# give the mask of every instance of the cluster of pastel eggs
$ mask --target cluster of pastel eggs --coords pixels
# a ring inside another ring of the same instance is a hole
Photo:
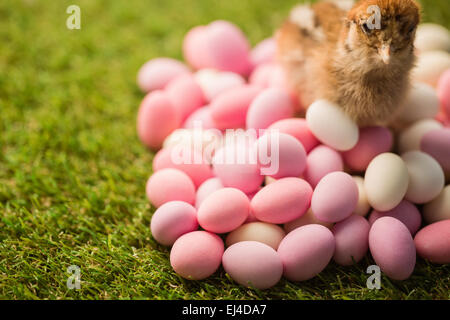
[[[317,275],[333,260],[337,265],[348,266],[360,262],[369,252],[386,277],[403,281],[412,275],[416,262],[416,254],[433,263],[450,264],[450,185],[444,186],[450,177],[450,37],[447,30],[435,25],[422,25],[418,31],[418,48],[421,58],[414,74],[415,84],[408,96],[400,121],[406,125],[400,130],[377,126],[360,128],[335,105],[325,100],[316,101],[305,112],[286,82],[282,70],[275,60],[276,47],[273,38],[265,40],[252,49],[242,32],[234,25],[225,21],[216,21],[208,25],[196,27],[187,34],[183,43],[183,52],[187,64],[168,58],[152,59],[141,68],[138,75],[138,85],[147,94],[141,104],[137,121],[138,136],[144,144],[157,152],[153,160],[153,172],[146,185],[146,194],[151,204],[157,208],[151,219],[151,235],[160,244],[171,247],[170,262],[175,272],[186,279],[201,280],[213,275],[221,265],[229,276],[241,285],[264,289],[274,286],[283,276],[292,281],[305,281]],[[265,175],[261,172],[265,165],[260,152],[269,145],[276,130],[278,171]],[[264,130],[245,143],[230,143],[237,134],[226,129]],[[245,162],[231,163],[216,160],[230,156],[245,155]],[[176,162],[174,156],[184,154],[201,161]],[[248,161],[248,156],[256,156],[256,162]]]

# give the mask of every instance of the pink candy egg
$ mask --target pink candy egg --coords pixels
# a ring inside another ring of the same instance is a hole
[[[299,177],[304,172],[306,165],[306,153],[301,143],[293,137],[287,134],[269,131],[256,141],[256,147],[258,151],[258,159],[264,174],[272,177],[276,179],[287,177]],[[271,159],[266,156],[271,154]]]
[[[271,63],[266,63],[258,66],[254,69],[249,78],[249,83],[252,85],[258,86],[262,88],[267,88],[271,86],[272,78],[273,74],[274,74],[277,67],[275,64]]]
[[[216,233],[225,233],[233,231],[245,222],[248,216],[250,208],[250,203],[248,197],[240,190],[232,188],[224,188],[216,191],[209,195],[201,204],[198,210],[197,216],[200,226],[206,230]]]
[[[308,209],[306,213],[299,218],[285,224],[284,225],[284,229],[286,233],[289,233],[294,230],[305,225],[315,224],[319,224],[324,226],[330,229],[333,227],[333,223],[322,222],[315,217],[311,209]]]
[[[351,216],[335,225],[332,230],[336,243],[336,247],[333,259],[337,264],[345,266],[352,265],[360,261],[365,255],[368,249],[368,239],[370,226],[366,219],[357,215],[351,215]]]
[[[166,92],[172,104],[181,116],[183,121],[191,114],[196,110],[201,107],[205,104],[205,98],[201,88],[195,81],[191,75],[183,75],[176,78],[169,83],[166,89]]]
[[[343,171],[344,167],[343,160],[341,154],[333,149],[326,146],[322,145],[315,148],[308,154],[307,159],[307,163],[304,175],[305,180],[309,182],[314,189],[321,179],[326,175],[332,172]]]
[[[254,241],[245,241],[234,244],[225,250],[222,260],[223,267],[233,280],[246,287],[253,287],[262,290],[272,287],[279,282],[283,273],[283,265],[279,256],[274,249],[262,243]]]
[[[189,74],[190,71],[186,65],[176,60],[168,58],[157,58],[149,61],[143,65],[140,69],[138,73],[137,80],[138,85],[142,91],[147,92],[164,89],[167,84],[173,79],[183,74]]]
[[[255,241],[263,243],[271,247],[275,250],[277,250],[280,243],[285,236],[285,233],[282,228],[277,225],[261,222],[252,222],[244,224],[230,233],[228,235],[226,239],[226,245],[230,246],[236,243],[244,241]]]
[[[275,59],[276,51],[276,42],[274,38],[267,38],[262,41],[255,46],[252,50],[250,55],[250,59],[252,63],[253,66],[258,66],[262,64],[271,62]]]
[[[162,169],[171,168],[177,169],[187,174],[192,180],[197,188],[205,181],[213,177],[213,173],[211,168],[200,152],[194,150],[187,147],[174,147],[172,148],[165,148],[158,151],[153,160],[153,170],[158,171]]]
[[[441,105],[445,114],[450,118],[450,69],[449,69],[443,73],[440,78],[437,89]]]
[[[202,69],[195,74],[195,78],[197,82],[200,86],[205,95],[206,101],[211,101],[217,97],[220,94],[226,91],[245,85],[245,81],[243,77],[238,74],[231,72],[221,72],[211,69]]]
[[[349,217],[356,208],[359,195],[357,185],[351,176],[343,172],[334,172],[325,176],[317,185],[312,196],[311,204],[311,208],[316,218],[325,222],[339,222]]]
[[[304,281],[313,278],[323,270],[328,264],[333,256],[335,248],[335,240],[331,231],[322,225],[312,224],[296,229],[288,234],[281,242],[278,249],[278,253],[282,261],[284,270],[284,276],[291,281]]]
[[[236,144],[232,143],[216,151],[213,160],[213,169],[215,174],[222,182],[224,186],[229,187],[236,188],[248,194],[257,190],[262,184],[264,177],[262,174],[256,158],[256,153],[253,148],[244,144]]]
[[[254,98],[260,93],[261,89],[253,86],[243,86],[220,94],[216,99],[214,99],[210,105],[211,111],[211,115],[215,123],[217,128],[222,130],[234,128],[240,128],[245,126],[247,111]]]
[[[196,196],[195,207],[198,208],[201,204],[209,195],[218,190],[224,188],[223,184],[222,183],[219,178],[210,178],[200,185],[200,186],[197,191]]]
[[[172,104],[166,93],[159,91],[155,91],[146,95],[139,108],[137,120],[137,131],[140,139],[147,147],[154,149],[158,149],[161,147],[164,140],[169,134],[180,126],[181,121],[181,117],[178,111]]]
[[[268,130],[278,130],[282,133],[289,134],[297,139],[303,146],[306,152],[308,153],[317,146],[318,146],[319,142],[309,129],[307,125],[306,120],[301,118],[290,118],[288,119],[284,119],[277,121],[269,126]]]
[[[251,209],[258,220],[270,223],[279,224],[290,222],[302,216],[308,209],[311,201],[312,189],[306,181],[298,178],[283,178],[272,183],[264,187],[255,195],[251,201]]]
[[[170,253],[170,263],[175,272],[185,279],[192,280],[202,280],[212,275],[220,266],[224,250],[223,241],[217,235],[203,231],[195,231],[183,235],[175,241]]]
[[[239,28],[230,22],[220,20],[211,23],[208,27],[207,32],[206,44],[211,65],[209,66],[221,70],[234,72],[240,74],[247,75],[251,69],[250,54],[250,46],[245,36]]]
[[[169,169],[163,169],[154,173],[147,182],[146,187],[146,193],[149,200],[155,207],[159,207],[167,202],[174,201],[183,201],[194,205],[195,197],[195,186],[189,176],[180,170],[168,168]]]
[[[151,232],[156,241],[164,245],[170,246],[182,235],[197,230],[198,228],[196,209],[186,202],[178,201],[173,201],[171,202],[167,202],[157,209],[152,217],[150,226],[151,228]]]
[[[269,88],[261,92],[252,102],[248,110],[246,121],[246,125],[247,129],[267,129],[270,125],[279,120],[293,117],[294,111],[292,101],[289,93],[281,89],[275,88]]]
[[[186,128],[190,129],[201,126],[201,128],[206,130],[209,129],[215,128],[215,124],[213,119],[212,118],[211,113],[211,109],[209,106],[205,106],[198,109],[193,112],[185,121],[183,127]]]
[[[442,220],[444,221],[437,222],[427,226],[419,231],[415,237],[414,242],[416,246],[417,252],[421,257],[434,263],[441,264],[450,264],[450,220]]]
[[[380,267],[381,271],[386,274],[389,278],[396,280],[404,280],[410,277],[414,270],[416,259],[416,251],[413,239],[409,230],[403,223],[396,219],[391,217],[382,217],[374,222],[369,233],[369,247],[376,264]]]
[[[421,215],[419,211],[416,206],[407,200],[403,200],[399,205],[390,211],[382,212],[377,211],[373,210],[369,218],[369,222],[372,226],[374,222],[380,218],[388,216],[395,218],[402,222],[409,230],[413,236],[419,229],[421,225],[422,220]]]
[[[198,26],[191,29],[186,35],[183,41],[183,54],[185,59],[193,68],[198,69],[210,67],[211,63],[209,57],[209,51],[207,47],[207,26]]]
[[[443,128],[445,129],[434,130],[427,133],[423,136],[421,143],[421,150],[426,153],[432,156],[440,165],[445,172],[448,173],[450,172],[450,128]]]
[[[393,143],[393,136],[389,129],[382,127],[368,127],[360,129],[359,141],[352,149],[343,153],[343,157],[346,164],[353,170],[360,171],[364,171],[367,167],[372,159],[381,153],[388,152],[391,150]]]

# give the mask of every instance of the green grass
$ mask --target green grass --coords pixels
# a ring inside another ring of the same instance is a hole
[[[382,277],[382,290],[367,290],[365,269],[373,262],[368,258],[354,267],[342,268],[332,264],[316,278],[302,283],[293,283],[283,280],[275,287],[263,292],[243,288],[235,284],[221,269],[207,281],[191,282],[180,278],[170,269],[168,249],[157,244],[150,235],[149,224],[153,210],[146,199],[144,191],[145,183],[151,172],[152,154],[138,141],[135,130],[135,118],[142,95],[135,84],[136,71],[149,58],[160,56],[181,58],[181,39],[190,27],[220,18],[236,22],[249,37],[253,44],[271,34],[296,1],[251,0],[201,1],[173,0],[136,1],[78,0],[63,1],[1,0],[0,6],[0,299],[248,299],[450,299],[450,266],[433,266],[420,259],[413,277],[401,283]],[[450,8],[448,0],[434,0],[425,2],[425,20],[438,22],[450,28]],[[81,7],[82,29],[70,31],[65,27],[67,6],[75,3]],[[81,266],[81,290],[68,290],[65,283],[69,275],[66,271],[69,265]]]

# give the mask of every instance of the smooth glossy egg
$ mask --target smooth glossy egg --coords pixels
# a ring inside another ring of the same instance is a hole
[[[211,111],[211,115],[218,129],[222,129],[241,128],[245,127],[247,112],[253,100],[261,91],[260,87],[250,86],[245,86],[239,87],[229,91],[226,91],[216,97],[210,104]]]
[[[233,231],[227,236],[226,241],[226,245],[230,246],[236,243],[244,241],[255,241],[263,243],[271,247],[275,250],[277,250],[280,243],[285,236],[285,233],[283,229],[277,225],[261,222],[251,222],[243,225]]]
[[[408,170],[405,163],[398,155],[391,153],[384,153],[374,158],[369,165],[366,171],[364,179],[364,186],[369,204],[375,209],[379,211],[388,211],[396,207],[403,199],[408,189],[409,179]]]
[[[341,221],[349,217],[357,207],[358,199],[359,195],[356,183],[349,174],[342,172],[334,172],[325,176],[318,184],[314,190],[311,202],[311,208],[316,218],[321,221],[333,223]]]
[[[347,151],[353,148],[357,144],[359,137],[359,132],[358,127],[344,112],[340,107],[326,100],[318,100],[309,106],[306,115],[306,120],[310,129],[317,138],[323,143],[339,151]]]
[[[382,153],[388,152],[391,150],[393,143],[393,136],[389,129],[384,127],[365,127],[360,130],[358,143],[350,150],[342,153],[344,161],[350,169],[357,171],[364,171],[367,167],[373,158]]]
[[[306,167],[306,153],[301,143],[296,139],[293,136],[275,131],[267,131],[263,136],[258,139],[255,146],[257,148],[258,156],[258,160],[263,174],[278,179],[288,177],[300,177]]]
[[[447,174],[450,173],[450,128],[445,128],[438,130],[434,130],[427,133],[422,137],[421,146],[421,150],[426,153],[432,156],[439,163],[442,168]]]
[[[439,163],[431,156],[421,151],[411,151],[401,155],[404,161],[408,170],[409,176],[409,182],[407,192],[405,196],[406,199],[414,203],[421,204],[431,201],[439,195],[443,188],[445,183],[445,175]]]
[[[279,120],[290,118],[294,115],[294,110],[291,98],[288,92],[284,90],[276,88],[269,88],[261,92],[252,102],[248,110],[246,118],[246,129],[267,129],[270,125]]]
[[[185,121],[183,125],[183,127],[187,129],[198,128],[200,127],[206,130],[209,129],[215,128],[216,125],[213,120],[211,114],[211,110],[208,106],[204,106],[194,111]]]
[[[212,64],[209,57],[209,51],[207,47],[207,26],[198,26],[191,29],[186,35],[183,41],[183,54],[185,59],[192,67],[196,69],[207,68]]]
[[[419,229],[421,225],[422,221],[421,215],[417,207],[412,203],[404,199],[400,204],[393,209],[385,212],[381,212],[373,210],[369,218],[369,222],[371,225],[378,219],[386,216],[395,218],[402,222],[409,230],[412,235],[416,234]]]
[[[282,261],[284,270],[283,273],[288,280],[295,281],[303,281],[311,279],[321,272],[328,264],[333,256],[335,249],[335,240],[331,231],[327,228],[321,225],[311,224],[296,229],[288,234],[281,242],[278,249],[278,253]]]
[[[209,195],[218,190],[224,188],[223,184],[219,178],[210,178],[202,183],[198,189],[196,193],[195,207],[198,208],[201,204]]]
[[[276,53],[276,40],[272,37],[263,40],[256,45],[251,51],[250,57],[253,67],[255,67],[265,63],[269,63],[274,61]]]
[[[423,209],[423,216],[424,220],[428,223],[433,223],[444,220],[450,220],[450,185],[447,185],[442,191],[439,196],[430,202],[425,205]]]
[[[424,135],[429,132],[437,129],[441,129],[443,126],[441,123],[433,119],[423,119],[425,120],[420,120],[412,124],[400,133],[398,141],[398,149],[400,153],[421,149],[421,142]]]
[[[181,75],[176,78],[170,82],[167,86],[165,90],[168,97],[172,104],[180,115],[183,121],[187,118],[196,110],[205,105],[206,101],[201,87],[197,84],[192,75]]]
[[[312,188],[307,182],[302,179],[296,178],[284,178],[262,188],[251,200],[251,208],[253,213],[258,220],[270,223],[280,224],[292,221],[300,217],[305,214],[310,205],[312,194]]]
[[[215,98],[220,94],[228,90],[239,87],[245,84],[245,80],[241,75],[231,72],[223,72],[211,69],[201,69],[193,76],[202,89],[203,92],[207,101],[211,101]]]
[[[403,223],[396,219],[391,217],[382,217],[374,222],[369,233],[369,243],[370,251],[376,263],[380,268],[382,272],[392,279],[397,280],[404,280],[410,277],[414,270],[416,259],[416,251],[413,239],[409,230]]]
[[[259,242],[251,241],[243,241],[235,244],[226,249],[222,259],[222,263],[225,270],[236,282],[246,287],[251,287],[263,290],[274,286],[279,282],[283,273],[283,266],[280,258],[277,252],[271,247]]]
[[[230,232],[236,229],[245,222],[248,216],[250,208],[250,203],[248,197],[240,190],[232,188],[223,188],[214,192],[204,199],[198,209],[197,218],[200,225],[205,230],[216,233],[225,233]]]
[[[146,95],[141,104],[138,112],[137,121],[137,130],[140,140],[148,147],[152,149],[159,149],[162,145],[167,136],[180,126],[181,122],[181,116],[172,104],[166,93],[159,91],[155,91]]]
[[[183,235],[175,241],[170,253],[170,263],[175,272],[185,279],[192,280],[201,280],[209,277],[220,267],[224,250],[223,241],[215,234],[204,231],[195,231]]]
[[[368,249],[368,239],[370,226],[366,219],[357,215],[352,215],[344,220],[335,224],[331,231],[333,232],[335,238],[336,246],[333,258],[337,264],[345,266],[352,265],[359,262],[366,254]]]
[[[167,168],[169,169],[163,169],[154,173],[148,180],[146,186],[146,193],[149,200],[155,207],[159,207],[165,203],[172,201],[183,201],[194,205],[195,197],[195,185],[187,174],[177,169]]]
[[[138,73],[137,80],[138,85],[143,92],[149,92],[155,90],[161,90],[165,88],[168,83],[177,77],[183,74],[190,74],[190,70],[186,65],[179,61],[169,58],[157,58],[149,61],[143,65],[140,69]]]
[[[305,180],[309,182],[314,189],[321,179],[326,175],[332,172],[343,171],[344,167],[343,160],[341,154],[335,150],[329,147],[321,145],[312,150],[307,157],[306,163],[306,167],[304,175]]]
[[[418,255],[425,259],[438,264],[450,264],[450,220],[443,220],[427,226],[419,231],[415,237],[414,242],[415,243]]]
[[[399,121],[406,123],[411,123],[416,122],[420,120],[427,119],[431,119],[435,118],[439,111],[439,100],[436,92],[434,88],[427,84],[423,83],[415,83],[412,87],[407,96],[398,117]]]
[[[302,118],[290,118],[277,121],[269,126],[268,130],[279,130],[279,132],[288,134],[296,138],[303,146],[306,152],[308,153],[317,146],[319,145],[319,142],[308,127],[306,120]]]
[[[178,201],[172,201],[164,204],[156,210],[152,217],[150,226],[152,235],[155,239],[155,240],[164,245],[171,246],[180,236],[189,232],[192,232],[198,229],[197,215],[194,207],[186,202]]]

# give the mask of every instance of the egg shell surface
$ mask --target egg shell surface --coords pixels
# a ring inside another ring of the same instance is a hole
[[[199,208],[200,205],[209,195],[218,190],[224,188],[224,187],[220,179],[216,177],[207,180],[202,183],[197,190],[196,195],[195,208]]]
[[[450,220],[450,185],[447,185],[442,191],[439,196],[434,199],[430,202],[426,204],[423,209],[423,216],[424,220],[428,223],[433,223],[444,220]]]
[[[149,61],[144,64],[140,69],[138,73],[137,80],[138,85],[143,92],[149,92],[155,90],[161,90],[165,88],[168,83],[177,77],[183,74],[190,74],[190,70],[186,65],[181,62],[174,59],[168,58],[157,58]]]
[[[316,224],[322,225],[330,229],[333,227],[333,223],[329,223],[318,220],[314,215],[311,209],[308,209],[306,213],[299,218],[296,219],[290,222],[284,224],[284,229],[286,233],[289,233],[294,230],[305,225]]]
[[[358,191],[358,201],[356,209],[354,210],[354,214],[365,217],[369,212],[370,211],[370,207],[364,187],[364,180],[362,177],[358,176],[352,176],[352,177],[357,185]]]
[[[201,87],[197,84],[192,75],[181,75],[176,78],[170,82],[167,86],[165,90],[172,104],[181,116],[182,121],[185,121],[188,116],[192,114],[196,110],[203,106],[206,102],[203,91],[202,91]]]
[[[443,128],[442,124],[436,120],[432,119],[424,119],[413,123],[404,130],[399,134],[398,143],[398,147],[399,153],[404,153],[410,151],[417,150],[421,150],[421,142],[424,135],[429,132],[434,130]]]
[[[426,153],[432,156],[439,163],[442,168],[446,173],[450,172],[450,128],[442,128],[444,129],[430,131],[423,136],[421,143],[421,150]]]
[[[320,145],[312,150],[308,155],[306,162],[306,167],[304,175],[305,180],[309,182],[314,189],[316,186],[323,177],[332,172],[343,171],[344,167],[343,159],[340,153],[333,149],[324,145]]]
[[[277,225],[261,222],[251,222],[243,225],[228,234],[225,242],[228,247],[236,243],[244,241],[255,241],[263,243],[271,247],[275,250],[277,250],[280,243],[285,236],[285,233],[283,229]]]
[[[303,146],[306,152],[308,153],[317,146],[319,145],[319,141],[313,134],[310,129],[309,129],[305,119],[299,118],[290,118],[277,121],[269,126],[268,130],[278,130],[282,133],[288,134],[296,138]]]
[[[416,234],[419,229],[421,225],[422,221],[421,215],[417,207],[412,203],[404,199],[400,204],[390,211],[382,212],[377,211],[373,210],[369,218],[370,225],[373,225],[374,222],[380,218],[386,216],[395,218],[402,222],[409,230],[412,235]]]
[[[419,231],[415,237],[414,242],[416,246],[418,255],[425,259],[438,264],[450,264],[450,220],[443,220],[427,226]]]

